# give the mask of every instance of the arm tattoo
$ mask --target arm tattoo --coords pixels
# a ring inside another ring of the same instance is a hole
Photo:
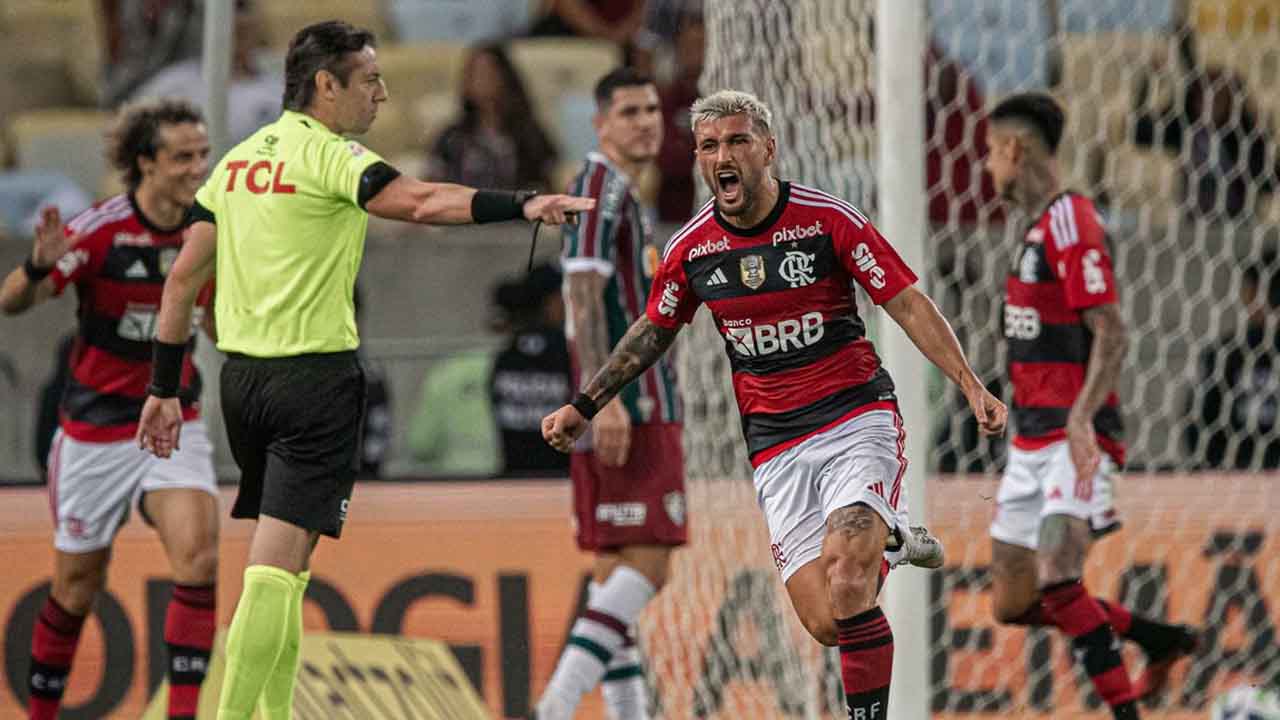
[[[569,273],[568,278],[569,296],[574,335],[574,353],[582,377],[591,377],[604,365],[610,350],[607,323],[603,307],[603,285],[606,278],[593,271]]]
[[[628,330],[603,365],[583,391],[601,408],[608,403],[621,389],[660,359],[672,344],[678,332],[678,328],[666,329],[654,324],[643,314]]]
[[[1090,418],[1105,404],[1107,398],[1117,385],[1122,371],[1128,344],[1128,332],[1116,304],[1108,304],[1084,310],[1082,314],[1083,323],[1094,334],[1084,384],[1076,401],[1076,406]]]

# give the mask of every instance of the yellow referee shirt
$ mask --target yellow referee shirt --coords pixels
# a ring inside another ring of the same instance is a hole
[[[259,357],[281,357],[352,350],[359,345],[353,305],[353,290],[364,247],[368,217],[357,201],[361,174],[382,158],[362,145],[334,133],[308,115],[286,110],[276,122],[265,126],[229,151],[197,194],[196,202],[214,215],[217,230],[215,311],[219,350]]]

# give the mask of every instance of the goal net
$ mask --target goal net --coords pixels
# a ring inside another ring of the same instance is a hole
[[[1108,226],[1131,348],[1120,383],[1130,461],[1116,488],[1124,529],[1100,542],[1091,553],[1085,577],[1092,591],[1148,615],[1201,626],[1205,637],[1194,657],[1176,667],[1167,691],[1145,703],[1147,718],[1203,718],[1213,698],[1236,683],[1280,681],[1275,625],[1280,621],[1280,493],[1270,491],[1280,462],[1280,288],[1277,126],[1280,95],[1273,91],[1280,64],[1280,9],[1265,0],[933,0],[928,3],[925,97],[916,99],[926,116],[926,187],[892,188],[877,185],[875,109],[887,96],[875,88],[874,63],[894,60],[894,48],[876,48],[872,0],[706,0],[707,47],[703,91],[729,87],[755,92],[774,109],[779,175],[828,189],[876,216],[877,197],[896,192],[926,192],[929,228],[921,283],[950,319],[977,373],[1008,401],[1002,321],[1002,290],[1027,218],[996,203],[981,173],[983,111],[1012,90],[1051,91],[1068,110],[1060,161],[1067,186],[1096,198]],[[692,544],[678,556],[674,578],[640,624],[655,702],[663,717],[843,717],[837,654],[817,647],[800,628],[775,571],[752,487],[721,342],[704,311],[677,346],[685,410]],[[1109,717],[1057,633],[999,627],[991,617],[989,526],[1006,442],[980,439],[961,395],[935,372],[927,377],[895,378],[930,386],[930,435],[908,440],[929,445],[928,498],[930,524],[948,546],[948,566],[931,575],[928,657],[909,659],[929,669],[933,717]],[[1145,663],[1139,651],[1126,645],[1127,666],[1135,676]],[[886,321],[863,298],[859,305],[873,326]]]

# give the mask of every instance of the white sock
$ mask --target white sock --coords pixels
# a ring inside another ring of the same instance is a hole
[[[625,565],[619,565],[604,583],[589,589],[588,607],[573,625],[568,643],[537,708],[539,720],[570,720],[583,695],[600,683],[612,658],[624,645],[629,628],[655,593],[654,587],[643,574]]]
[[[641,654],[638,647],[633,644],[625,646],[615,653],[607,668],[602,684],[602,692],[610,720],[649,720],[647,704],[647,689],[641,665]]]

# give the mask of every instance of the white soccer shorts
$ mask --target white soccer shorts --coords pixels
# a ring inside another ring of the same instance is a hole
[[[770,536],[773,559],[785,583],[799,568],[820,557],[827,519],[835,510],[857,503],[863,503],[875,511],[891,529],[900,528],[906,533],[909,524],[904,474],[906,463],[903,453],[904,434],[899,414],[890,410],[871,410],[804,440],[755,468],[754,479],[758,502],[764,513]],[[891,564],[895,561],[894,554],[886,552]]]
[[[1111,487],[1116,467],[1112,459],[1104,453],[1096,477],[1077,483],[1076,471],[1071,461],[1068,442],[1063,440],[1036,450],[1024,450],[1010,446],[1007,465],[998,490],[996,515],[989,530],[991,537],[999,541],[1033,550],[1037,548],[1041,521],[1047,516],[1061,514],[1087,520],[1104,504],[1111,503]]]
[[[111,442],[83,442],[68,436],[60,429],[55,434],[49,456],[48,489],[55,526],[55,548],[66,553],[85,553],[110,546],[117,531],[127,520],[131,506],[147,491],[178,488],[189,488],[203,490],[217,497],[217,487],[212,461],[212,448],[203,420],[183,422],[180,441],[181,448],[168,459],[161,459],[139,448],[133,439]]]

